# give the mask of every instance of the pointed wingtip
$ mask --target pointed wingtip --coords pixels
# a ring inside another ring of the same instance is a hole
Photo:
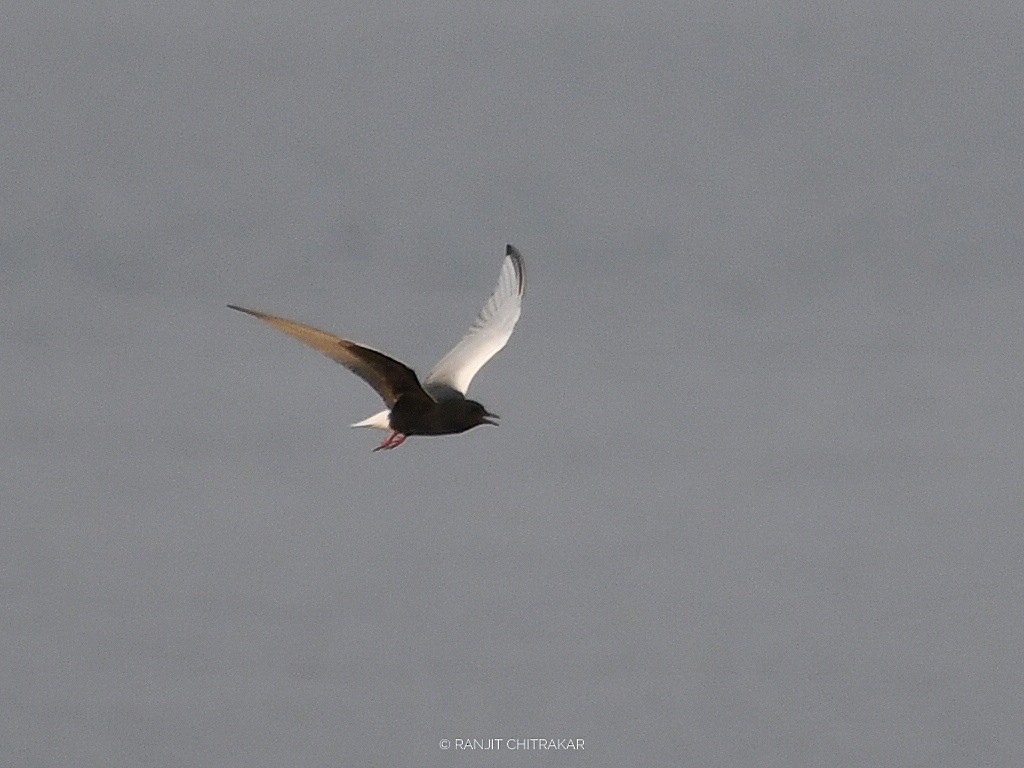
[[[520,296],[522,296],[525,290],[526,277],[525,276],[525,267],[523,257],[515,246],[510,243],[506,244],[506,257],[511,259],[515,267]]]
[[[257,317],[261,314],[254,310],[251,310],[241,306],[232,304],[228,304],[227,307],[234,310]]]

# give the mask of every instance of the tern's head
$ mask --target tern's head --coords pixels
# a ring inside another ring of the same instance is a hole
[[[482,424],[498,426],[498,415],[489,412],[478,402],[470,400],[466,400],[463,404],[459,419],[464,429],[469,429]]]

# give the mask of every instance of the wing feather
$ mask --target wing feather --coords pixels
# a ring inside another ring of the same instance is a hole
[[[310,326],[258,311],[234,305],[227,305],[232,309],[251,315],[266,322],[344,366],[368,383],[382,398],[390,409],[400,397],[406,394],[428,397],[421,386],[415,373],[412,369],[374,349],[350,341]]]
[[[469,332],[434,367],[424,381],[424,388],[432,395],[439,397],[452,394],[452,390],[464,396],[472,380],[481,368],[499,351],[506,345],[521,314],[522,299],[525,288],[525,270],[522,255],[509,243],[496,287],[484,305]]]

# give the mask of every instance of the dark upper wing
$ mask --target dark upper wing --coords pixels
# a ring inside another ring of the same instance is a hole
[[[266,322],[343,365],[367,382],[382,398],[390,409],[402,395],[411,394],[428,397],[422,388],[414,371],[403,364],[373,349],[363,346],[310,326],[258,311],[234,305],[227,305],[232,309],[251,315]]]

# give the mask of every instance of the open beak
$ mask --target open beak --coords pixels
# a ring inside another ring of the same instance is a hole
[[[482,423],[497,426],[499,425],[498,419],[501,418],[497,415],[489,412],[485,412],[485,417]]]

